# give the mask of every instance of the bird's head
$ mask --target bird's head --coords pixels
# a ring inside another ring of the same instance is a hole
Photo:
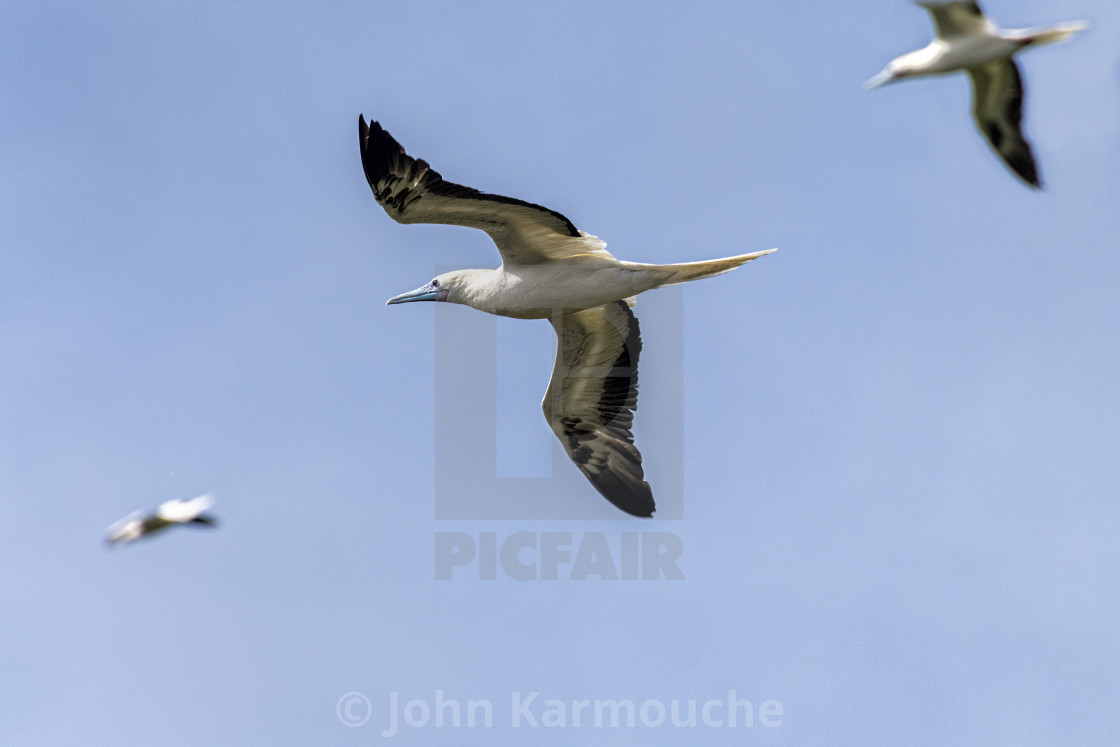
[[[871,90],[880,86],[900,80],[906,76],[908,72],[904,66],[898,64],[894,61],[872,78],[865,82],[864,86],[865,90]]]
[[[421,301],[443,301],[467,304],[471,288],[471,280],[481,271],[475,270],[456,270],[439,275],[423,286],[412,291],[392,297],[387,301],[388,305],[408,302]]]

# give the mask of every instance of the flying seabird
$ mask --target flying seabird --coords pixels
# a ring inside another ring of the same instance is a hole
[[[1005,163],[1031,187],[1042,187],[1031,148],[1021,131],[1023,88],[1020,72],[1012,55],[1029,46],[1065,40],[1088,26],[1082,21],[1028,29],[1001,30],[984,15],[977,2],[916,2],[931,13],[937,36],[927,47],[898,57],[864,85],[869,89],[908,77],[943,74],[964,70],[969,74],[973,85],[973,115],[979,129]]]
[[[656,507],[631,430],[637,399],[637,368],[641,345],[638,321],[631,309],[637,294],[658,287],[714,276],[731,270],[774,249],[709,261],[663,265],[633,263],[614,259],[600,239],[578,229],[567,217],[553,210],[517,199],[490,194],[446,181],[424,161],[407,155],[398,142],[376,122],[368,124],[359,116],[360,149],[365,174],[376,200],[398,222],[460,225],[484,230],[496,244],[503,263],[498,269],[470,269],[443,273],[418,289],[390,298],[388,304],[421,301],[439,301],[463,304],[491,314],[523,319],[550,319],[559,342],[552,377],[542,403],[545,418],[575,464],[602,495],[625,512],[646,518]]]
[[[190,524],[215,527],[217,523],[215,518],[204,513],[215,504],[211,495],[205,494],[192,499],[171,500],[164,503],[154,510],[135,512],[117,522],[108,528],[105,541],[107,546],[111,547],[118,543],[127,543],[165,529],[175,524]]]

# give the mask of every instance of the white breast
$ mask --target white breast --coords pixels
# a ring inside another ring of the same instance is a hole
[[[550,318],[559,309],[586,309],[633,296],[656,285],[658,280],[645,272],[626,269],[613,261],[572,264],[501,268],[492,291],[475,307],[490,313],[518,318]]]

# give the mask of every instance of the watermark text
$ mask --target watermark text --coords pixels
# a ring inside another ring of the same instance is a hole
[[[443,690],[435,690],[431,698],[420,697],[403,700],[399,691],[389,692],[383,718],[377,719],[382,738],[393,737],[405,730],[431,728],[491,729],[495,724],[526,730],[562,728],[709,728],[774,728],[782,726],[784,711],[782,702],[772,699],[761,700],[757,705],[733,689],[727,691],[726,696],[706,699],[674,699],[584,698],[566,699],[542,696],[541,691],[511,692],[508,699],[498,705],[486,698],[461,699],[447,696]],[[369,720],[372,708],[368,699],[363,693],[351,692],[342,696],[336,709],[339,720],[347,726],[361,726]],[[503,704],[508,704],[508,710],[502,711]]]
[[[474,578],[481,580],[496,580],[500,576],[521,581],[548,580],[586,580],[593,578],[605,581],[624,580],[684,580],[680,564],[684,546],[679,536],[670,532],[622,532],[615,536],[595,531],[581,533],[516,531],[499,538],[498,532],[436,532],[434,544],[435,579]]]

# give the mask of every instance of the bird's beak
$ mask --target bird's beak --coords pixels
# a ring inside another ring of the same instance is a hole
[[[429,284],[415,290],[392,297],[387,301],[387,305],[409,302],[420,301],[444,301],[448,293],[447,288],[434,288]]]
[[[864,83],[865,90],[871,90],[880,86],[898,80],[889,69],[885,69]]]

